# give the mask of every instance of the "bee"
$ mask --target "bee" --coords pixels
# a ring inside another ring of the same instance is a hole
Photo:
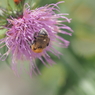
[[[43,27],[39,32],[34,34],[34,40],[31,46],[32,51],[36,53],[39,53],[43,52],[44,49],[49,45],[50,39],[48,36],[48,33],[47,32]]]

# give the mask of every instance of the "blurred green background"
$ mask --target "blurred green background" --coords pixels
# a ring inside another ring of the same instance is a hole
[[[15,76],[13,72],[8,66],[5,62],[0,61],[0,95],[95,95],[95,0],[63,0],[66,2],[59,5],[61,12],[65,13],[69,13],[69,14],[68,18],[72,18],[72,22],[69,24],[65,23],[69,26],[74,30],[73,36],[70,37],[65,35],[62,35],[63,37],[71,42],[69,47],[66,49],[62,49],[58,48],[58,50],[64,54],[60,59],[59,59],[52,55],[51,56],[54,61],[56,61],[57,64],[53,65],[53,66],[48,68],[43,65],[40,65],[41,64],[38,60],[39,63],[39,67],[42,74],[40,75],[35,76],[35,75],[31,78],[30,79],[29,75],[24,75],[19,77]],[[38,2],[40,7],[41,6],[46,4],[55,3],[61,0],[36,0],[33,2]],[[0,6],[6,7],[7,6],[6,3],[7,0],[0,0]],[[8,0],[10,1],[12,0]]]

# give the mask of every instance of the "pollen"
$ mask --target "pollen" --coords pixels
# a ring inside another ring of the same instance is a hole
[[[32,45],[32,51],[36,53],[40,53],[43,52],[43,49],[41,48],[34,49],[34,45]]]

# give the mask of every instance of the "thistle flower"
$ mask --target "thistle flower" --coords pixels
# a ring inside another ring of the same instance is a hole
[[[51,65],[55,63],[50,57],[48,53],[46,52],[50,52],[57,56],[58,58],[61,53],[54,48],[56,45],[64,48],[68,47],[69,43],[69,41],[68,41],[63,38],[59,36],[58,37],[58,33],[66,34],[71,36],[71,33],[69,33],[65,31],[66,29],[73,32],[72,29],[64,24],[62,23],[66,22],[70,23],[70,20],[72,19],[68,19],[68,18],[64,16],[69,14],[64,13],[58,14],[55,13],[56,9],[58,12],[59,10],[58,4],[63,2],[57,2],[59,3],[46,5],[45,6],[38,8],[37,8],[34,10],[30,10],[30,6],[27,4],[24,5],[24,8],[22,14],[18,15],[17,17],[11,16],[5,20],[7,20],[7,25],[3,26],[3,27],[7,29],[6,33],[6,37],[2,39],[1,40],[0,44],[5,43],[2,47],[7,46],[8,50],[7,52],[2,55],[0,59],[5,60],[7,56],[11,53],[12,57],[12,69],[16,71],[16,66],[18,62],[18,60],[21,60],[22,62],[25,60],[29,60],[30,67],[31,69],[31,74],[32,72],[36,73],[35,68],[40,74],[39,70],[36,65],[35,60],[37,58],[41,60],[44,65],[46,65],[46,61],[47,62]],[[40,33],[38,32],[44,29],[47,33],[48,37],[50,40],[48,46],[44,47],[41,52],[34,52],[31,47],[32,46],[34,41],[35,41],[35,33],[38,34]],[[61,20],[58,19],[61,18]]]

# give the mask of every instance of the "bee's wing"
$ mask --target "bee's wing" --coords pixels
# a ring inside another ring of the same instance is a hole
[[[39,33],[43,35],[48,35],[48,33],[45,28],[42,28]]]

